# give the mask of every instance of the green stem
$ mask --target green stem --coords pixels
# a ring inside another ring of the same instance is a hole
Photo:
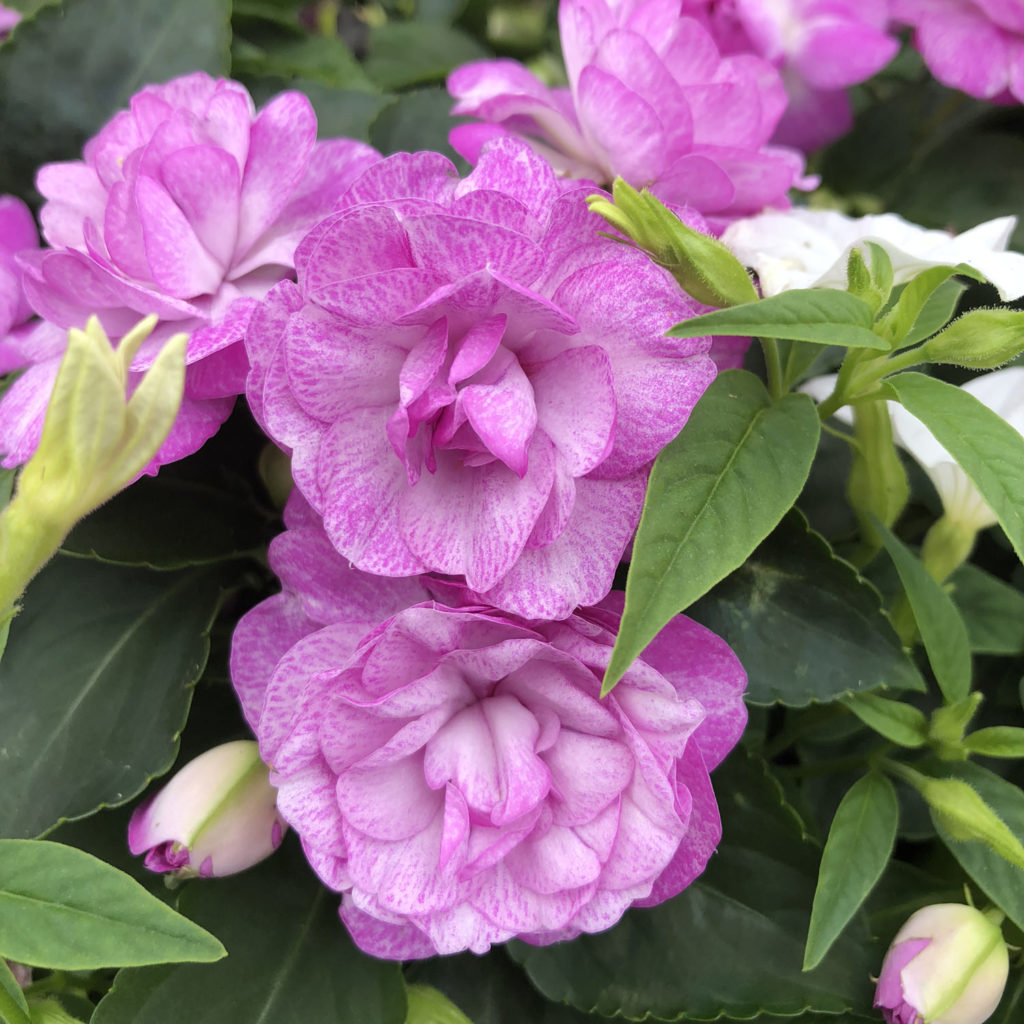
[[[773,399],[777,400],[784,396],[786,391],[780,354],[777,341],[772,338],[760,338],[761,344],[765,362],[768,387]]]
[[[63,525],[49,522],[35,509],[29,508],[16,496],[0,515],[0,622],[8,620],[15,612],[15,605],[30,581],[53,556],[66,536],[67,530]]]

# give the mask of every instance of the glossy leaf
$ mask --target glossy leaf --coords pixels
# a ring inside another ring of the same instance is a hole
[[[966,563],[955,571],[951,578],[951,596],[966,624],[971,650],[978,653],[1013,655],[1024,653],[1024,593],[972,564]]]
[[[224,957],[224,949],[217,939],[155,898],[125,874],[88,854],[55,842],[25,840],[0,840],[0,957],[50,969],[85,970],[124,965],[157,964],[182,961],[210,962]]]
[[[706,335],[748,335],[854,348],[885,350],[888,346],[884,340],[872,331],[873,315],[871,307],[861,299],[846,292],[833,289],[793,289],[765,299],[704,314],[679,323],[668,332],[669,336],[685,338]]]
[[[933,378],[912,371],[889,378],[886,383],[909,412],[920,419],[954,458],[989,504],[1019,557],[1024,560],[1024,437],[967,391]]]
[[[0,672],[0,835],[22,839],[44,833],[62,820],[86,815],[99,807],[127,801],[172,764],[194,685],[204,666],[209,648],[208,632],[226,580],[218,566],[171,573],[117,567],[86,560],[58,557],[39,575],[26,592],[23,609],[12,626]]]
[[[82,144],[147,82],[159,82],[200,69],[215,75],[226,75],[229,69],[230,3],[226,0],[134,0],[128,5],[119,0],[65,0],[58,6],[45,7],[18,30],[0,52],[0,188],[0,192],[29,192],[37,166],[47,161],[79,158]]]
[[[821,536],[809,529],[803,515],[792,511],[739,569],[689,608],[686,613],[726,639],[748,670],[747,703],[800,706],[831,701],[844,695],[881,686],[904,690],[924,690],[925,683],[908,657],[881,606],[878,592],[847,563],[836,556]]]
[[[935,677],[947,703],[956,703],[967,697],[971,684],[971,656],[967,629],[953,601],[921,563],[891,531],[876,521],[882,542],[896,567],[912,610]]]
[[[683,431],[660,454],[653,467],[627,581],[625,612],[603,686],[608,690],[668,620],[741,565],[790,508],[805,483],[816,450],[820,427],[813,400],[802,394],[789,394],[774,404],[763,384],[747,371],[730,371],[720,374],[699,401]]]
[[[880,957],[863,928],[853,927],[814,971],[801,972],[802,954],[818,859],[815,845],[803,838],[798,820],[782,800],[776,782],[738,751],[715,773],[715,786],[720,795],[724,838],[704,875],[675,898],[653,908],[631,910],[612,930],[541,948],[515,942],[509,948],[540,990],[551,1000],[566,1001],[582,1011],[631,1020],[713,1020],[721,1016],[745,1020],[763,1013],[793,1016],[809,1010],[837,1014],[870,1012],[870,988],[865,979]]]
[[[898,821],[898,803],[894,786],[885,776],[874,772],[865,776],[851,787],[841,802],[833,819],[821,861],[804,958],[804,969],[812,969],[820,962],[881,877],[894,847]]]
[[[270,860],[246,873],[209,884],[194,884],[185,889],[178,906],[183,913],[221,937],[230,955],[215,966],[176,966],[121,971],[92,1018],[92,1024],[246,1024],[294,1021],[340,1024],[404,1024],[406,1016],[405,990],[399,964],[371,959],[355,949],[337,915],[338,896],[321,885],[303,859],[297,843],[290,841]]]

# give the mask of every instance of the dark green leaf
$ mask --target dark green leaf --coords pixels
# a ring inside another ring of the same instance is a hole
[[[912,610],[935,677],[947,703],[956,703],[967,697],[971,684],[971,657],[967,629],[953,601],[922,564],[891,531],[876,520],[875,526],[887,551],[895,564]]]
[[[405,1024],[406,997],[399,964],[371,959],[355,949],[337,915],[338,896],[320,885],[291,840],[266,863],[237,877],[187,886],[178,905],[183,913],[220,936],[228,950],[228,958],[214,966],[155,967],[122,971],[96,1011],[91,1024],[265,1024],[294,1021],[312,1024]]]
[[[903,702],[887,699],[871,693],[863,693],[844,698],[843,703],[865,724],[893,742],[911,749],[923,746],[927,740],[928,720],[920,710]]]
[[[201,481],[162,471],[158,476],[142,478],[77,524],[64,543],[64,551],[115,563],[169,569],[216,562],[263,550],[268,540],[268,518],[257,511],[252,500]]]
[[[847,563],[836,556],[822,537],[809,529],[803,516],[793,511],[740,568],[688,609],[687,614],[725,638],[749,672],[746,701],[757,704],[780,703],[801,706],[884,685],[896,689],[924,690],[925,685],[882,610],[878,592]]]
[[[224,949],[217,939],[149,894],[132,879],[89,854],[58,843],[28,840],[0,840],[0,956],[19,962],[52,969],[85,970],[124,965],[159,964],[182,961],[210,962],[224,957]]]
[[[1018,927],[1024,930],[1024,873],[983,843],[955,840],[941,823],[937,823],[940,836],[968,875],[993,902],[997,904]],[[969,762],[943,764],[942,772],[948,777],[960,779],[969,784],[1000,817],[1018,838],[1024,839],[1024,795],[1019,788],[980,766]]]
[[[37,166],[46,161],[77,158],[84,142],[146,83],[159,82],[199,69],[221,76],[228,73],[230,3],[226,0],[114,0],[67,0],[60,6],[46,7],[16,31],[0,53],[0,192],[29,193]]]
[[[172,763],[195,683],[205,663],[209,647],[208,630],[221,599],[222,571],[215,567],[167,573],[117,567],[80,559],[58,557],[41,572],[26,592],[23,610],[12,625],[8,646],[0,670],[0,835],[20,838],[42,834],[62,820],[86,815],[101,806],[129,800]]]
[[[658,455],[651,476],[627,582],[625,612],[603,686],[609,690],[667,621],[740,566],[783,517],[804,487],[817,446],[820,426],[813,400],[802,394],[789,394],[774,404],[763,384],[751,373],[736,370],[720,374],[699,401],[682,432]]]
[[[318,120],[318,138],[349,138],[369,142],[371,127],[380,113],[394,102],[394,96],[367,92],[335,89],[304,79],[297,79],[290,83],[290,87],[298,89],[308,97],[315,108]],[[434,144],[435,149],[440,142],[438,138]]]
[[[898,821],[898,803],[894,786],[885,776],[872,772],[853,785],[841,802],[833,820],[821,862],[804,957],[804,969],[811,969],[821,961],[881,877],[894,847]]]
[[[17,980],[13,975],[4,958],[0,956],[0,1020],[8,1024],[29,1024],[28,1007],[24,994]]]
[[[370,51],[364,66],[367,76],[383,89],[397,89],[441,81],[452,70],[462,64],[487,58],[491,55],[470,36],[458,29],[439,22],[389,22],[373,29],[370,35]]]
[[[924,423],[965,472],[991,507],[1020,558],[1024,560],[1024,436],[972,395],[962,389],[919,373],[901,373],[886,382],[906,409]]]
[[[235,73],[259,76],[274,76],[286,79],[304,79],[317,82],[331,88],[368,92],[376,91],[363,69],[341,38],[307,34],[295,35],[280,31],[262,46],[252,42],[242,43],[235,37],[233,68]]]
[[[429,149],[441,152],[462,167],[467,166],[447,143],[448,132],[459,122],[452,119],[449,113],[452,103],[451,97],[443,87],[430,87],[404,93],[383,110],[370,127],[370,142],[385,155],[403,151],[412,152]]]
[[[677,897],[651,909],[633,909],[610,931],[543,948],[513,942],[511,950],[544,995],[586,1011],[633,1020],[713,1020],[721,1016],[744,1020],[765,1012],[793,1017],[808,1010],[837,1014],[870,1012],[872,989],[868,975],[881,959],[862,928],[852,927],[815,971],[801,972],[802,953],[818,858],[814,845],[802,839],[791,811],[782,803],[778,786],[737,751],[716,774],[715,787],[720,795],[724,840],[703,876]]]
[[[884,350],[888,348],[887,342],[872,331],[873,317],[871,307],[861,299],[846,292],[834,289],[793,289],[765,299],[704,314],[678,324],[667,333],[674,337],[695,337],[703,335],[749,335],[855,348]]]
[[[1014,587],[992,576],[973,564],[965,563],[951,577],[951,596],[966,624],[971,648],[974,652],[1001,655],[1015,655],[1024,653],[1024,595]]]

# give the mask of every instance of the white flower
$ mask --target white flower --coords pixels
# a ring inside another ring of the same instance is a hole
[[[897,403],[890,401],[889,406],[895,439],[924,469],[939,494],[946,517],[964,526],[979,530],[997,523],[997,517],[964,472],[922,422]],[[1024,367],[1014,366],[982,375],[964,384],[963,388],[1024,435]]]
[[[774,211],[735,221],[721,237],[741,262],[757,271],[763,295],[770,296],[789,289],[819,287],[846,288],[849,252],[856,244],[871,240],[881,245],[892,259],[895,284],[906,283],[923,270],[936,265],[965,263],[981,273],[995,286],[1004,302],[1024,295],[1024,254],[1005,251],[1017,219],[1009,216],[987,221],[959,235],[920,227],[892,213],[852,218],[835,211],[796,208],[786,211]]]

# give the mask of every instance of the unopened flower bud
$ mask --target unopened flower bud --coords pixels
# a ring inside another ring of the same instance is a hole
[[[941,904],[923,908],[912,915],[896,935],[885,957],[873,1005],[881,1009],[887,1024],[981,1024],[997,1009],[1008,977],[1008,952],[999,927],[1002,916],[997,911],[981,912],[967,905]]]
[[[191,761],[160,791],[136,809],[129,824],[128,843],[132,854],[146,853],[145,865],[153,871],[174,872],[180,877],[204,877],[229,875],[254,865],[271,854],[280,843],[285,826],[276,808],[276,789],[269,783],[269,771],[260,759],[255,741],[237,741],[219,745]]]

